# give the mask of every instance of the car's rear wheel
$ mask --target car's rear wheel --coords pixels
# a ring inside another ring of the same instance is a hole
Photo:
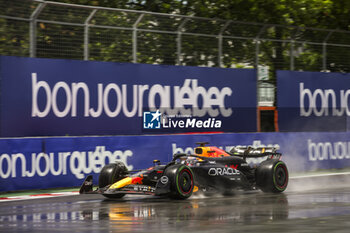
[[[169,167],[166,169],[165,174],[169,179],[170,181],[170,197],[176,199],[184,199],[189,198],[192,194],[194,187],[194,178],[192,170],[187,166],[182,164],[178,164]]]
[[[287,188],[289,176],[287,167],[283,161],[273,159],[271,160],[267,160],[261,163],[258,167],[256,171],[256,183],[258,188],[265,192],[271,192],[275,193],[282,192]]]
[[[103,188],[116,182],[124,178],[128,171],[124,163],[120,162],[116,162],[116,163],[109,164],[104,166],[100,173],[99,178],[99,188]],[[111,198],[120,198],[124,196],[126,194],[102,194],[106,197]]]

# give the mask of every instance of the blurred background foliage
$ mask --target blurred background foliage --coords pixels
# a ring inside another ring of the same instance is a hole
[[[294,59],[293,70],[318,71],[323,70],[323,51],[322,43],[326,37],[328,43],[348,46],[327,46],[327,71],[350,72],[350,33],[335,32],[328,35],[330,31],[320,31],[307,29],[311,27],[322,29],[339,30],[350,32],[350,0],[209,0],[66,0],[60,0],[56,2],[154,12],[211,18],[211,21],[201,20],[189,20],[184,27],[183,32],[208,34],[213,37],[203,37],[184,34],[181,39],[181,65],[204,66],[219,66],[218,57],[218,41],[217,36],[225,22],[216,19],[263,23],[269,25],[262,29],[262,25],[230,24],[222,35],[254,38],[258,35],[262,38],[269,38],[259,42],[258,61],[261,65],[269,66],[272,73],[276,70],[291,69],[291,55]],[[56,21],[83,24],[92,10],[67,7],[58,7],[49,5],[41,12],[37,26],[37,57],[83,59],[84,49],[84,27],[58,24],[46,23],[41,21]],[[120,28],[118,30],[100,27],[89,27],[89,60],[125,62],[132,62],[132,46],[133,32],[122,28],[131,28],[140,14],[130,12],[97,11],[90,23],[94,25],[112,25]],[[177,34],[157,33],[146,31],[139,31],[137,35],[137,62],[156,64],[179,64],[177,57]],[[5,18],[0,18],[0,54],[6,55],[29,56],[29,25],[27,21]],[[256,66],[257,56],[256,40],[223,38],[222,67],[236,67],[243,68]],[[29,18],[32,13],[39,3],[34,1],[22,0],[0,0],[0,15],[24,18]],[[137,28],[150,30],[154,29],[176,32],[184,19],[177,17],[165,17],[150,15],[146,15],[139,24]],[[307,27],[299,29],[291,26]],[[291,39],[297,43],[290,43]],[[275,75],[271,75],[272,81]]]

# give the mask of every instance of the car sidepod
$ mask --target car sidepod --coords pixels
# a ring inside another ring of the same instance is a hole
[[[230,190],[237,188],[246,188],[250,185],[245,175],[239,170],[229,166],[221,164],[213,164],[207,163],[209,164],[198,166],[192,166],[191,168],[195,175],[195,184],[203,190],[207,190],[210,188],[223,193]]]

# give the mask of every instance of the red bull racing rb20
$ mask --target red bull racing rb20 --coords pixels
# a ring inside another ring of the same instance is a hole
[[[162,164],[157,160],[153,161],[154,165],[148,169],[129,171],[122,162],[117,162],[104,166],[99,175],[98,188],[93,190],[92,176],[90,175],[86,178],[80,189],[80,194],[89,193],[99,193],[109,198],[121,198],[127,194],[146,194],[160,196],[166,196],[176,199],[184,199],[189,198],[192,194],[201,193],[205,195],[211,195],[216,193],[225,194],[231,194],[236,190],[255,190],[259,189],[265,192],[277,193],[282,192],[287,188],[288,182],[288,170],[286,165],[281,159],[282,154],[277,152],[276,148],[270,147],[255,148],[253,147],[234,147],[228,152],[213,146],[207,146],[207,142],[201,142],[195,149],[195,154],[174,154],[172,161],[167,164]],[[255,165],[248,164],[247,159],[258,158],[263,161]]]

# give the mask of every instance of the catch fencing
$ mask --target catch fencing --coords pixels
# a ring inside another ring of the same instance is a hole
[[[349,70],[350,66],[349,59],[343,60],[344,53],[349,57],[350,51],[350,32],[346,31],[259,23],[254,23],[190,16],[110,8],[70,4],[50,1],[32,0],[16,0],[12,1],[0,0],[0,29],[2,45],[0,49],[2,55],[15,55],[35,57],[59,58],[161,64],[227,67],[244,67],[274,64],[278,69],[301,70],[312,70],[316,71],[338,69]]]

